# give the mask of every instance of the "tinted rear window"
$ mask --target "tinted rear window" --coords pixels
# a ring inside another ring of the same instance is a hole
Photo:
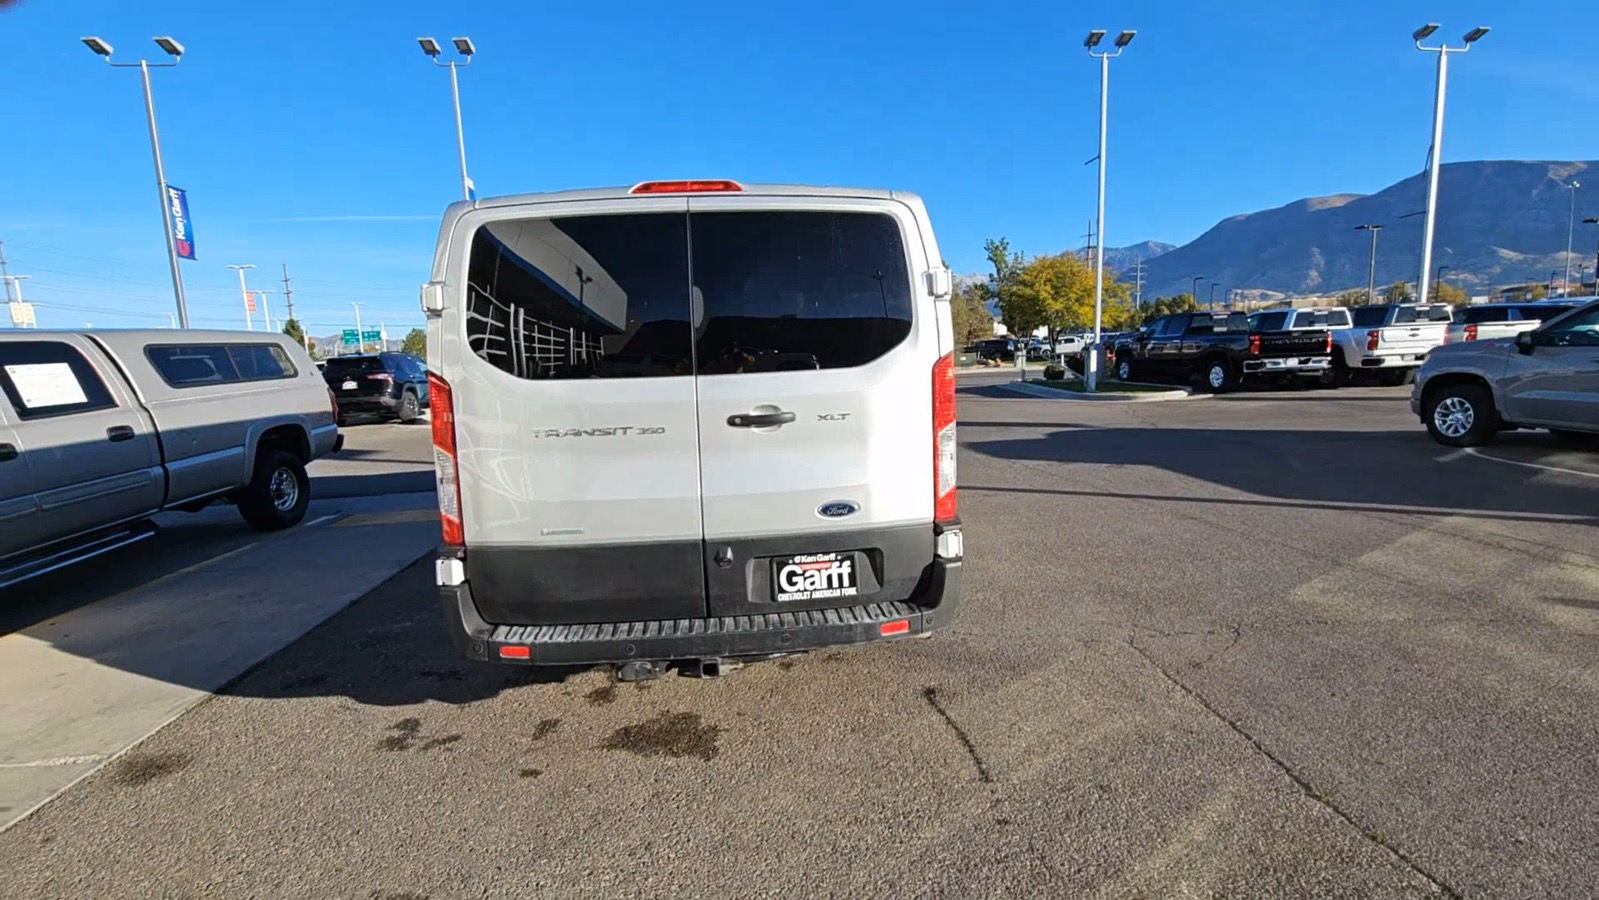
[[[1299,310],[1294,313],[1293,328],[1300,329],[1339,328],[1349,327],[1349,320],[1347,314],[1342,310]]]
[[[899,225],[892,216],[872,213],[763,211],[698,213],[691,215],[693,283],[704,304],[704,318],[696,344],[698,371],[703,374],[854,367],[876,360],[906,339],[912,327],[911,285]]]
[[[1507,321],[1509,317],[1510,308],[1501,306],[1484,306],[1464,309],[1457,311],[1455,321],[1461,324],[1478,324]]]
[[[1576,308],[1574,305],[1553,305],[1549,306],[1529,306],[1519,308],[1516,318],[1523,320],[1536,320],[1542,322],[1564,314]]]
[[[1275,312],[1271,313],[1262,313],[1251,316],[1251,330],[1263,332],[1283,330],[1287,320],[1287,312]]]
[[[1382,326],[1387,316],[1387,308],[1377,307],[1359,307],[1351,310],[1353,326],[1359,328],[1374,328]]]
[[[325,361],[324,372],[328,374],[339,375],[351,373],[385,372],[386,368],[382,360],[376,357],[356,357],[340,358],[336,357]]]
[[[498,222],[477,230],[468,263],[467,338],[475,353],[503,370],[527,378],[646,377],[855,367],[877,358],[907,339],[912,323],[911,282],[898,222],[888,214],[753,211],[592,216]]]

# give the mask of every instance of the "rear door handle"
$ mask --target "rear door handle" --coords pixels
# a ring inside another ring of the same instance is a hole
[[[136,436],[135,430],[130,426],[115,426],[107,429],[107,438],[113,442],[119,442],[131,440]]]
[[[776,413],[752,414],[736,414],[728,417],[727,424],[732,427],[744,428],[765,427],[775,426],[792,423],[796,420],[796,414],[791,412],[774,412]]]
[[[10,444],[0,444],[0,462],[14,460],[18,458],[19,452],[15,446]]]

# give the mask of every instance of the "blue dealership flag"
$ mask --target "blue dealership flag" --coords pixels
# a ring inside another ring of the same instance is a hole
[[[173,239],[177,256],[191,260],[196,259],[188,204],[185,190],[169,185],[165,185]]]

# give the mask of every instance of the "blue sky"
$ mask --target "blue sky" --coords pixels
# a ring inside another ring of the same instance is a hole
[[[110,70],[77,41],[98,33],[126,60],[162,55],[149,36],[169,33],[188,46],[183,64],[153,77],[168,181],[189,191],[198,259],[182,264],[195,326],[243,327],[234,264],[255,263],[250,287],[280,290],[280,263],[293,275],[297,311],[318,336],[352,324],[351,302],[396,334],[420,322],[415,287],[426,277],[440,212],[459,193],[447,73],[428,64],[414,37],[472,35],[480,54],[461,75],[469,168],[481,195],[626,183],[649,178],[691,176],[883,186],[916,191],[926,198],[947,259],[961,272],[981,269],[983,238],[1002,235],[1028,253],[1079,245],[1093,213],[1098,69],[1080,45],[1088,28],[1138,29],[1134,45],[1112,65],[1107,244],[1191,240],[1222,217],[1320,194],[1374,191],[1424,167],[1435,58],[1412,49],[1409,32],[1430,18],[1452,39],[1478,23],[1494,30],[1472,53],[1452,58],[1444,160],[1498,158],[1599,158],[1598,4],[1383,0],[1013,3],[812,0],[801,5],[730,2],[449,3],[280,0],[271,4],[0,1],[7,64],[0,71],[8,127],[0,158],[0,242],[46,327],[165,325],[172,303],[136,69]],[[267,300],[281,318],[282,293]]]

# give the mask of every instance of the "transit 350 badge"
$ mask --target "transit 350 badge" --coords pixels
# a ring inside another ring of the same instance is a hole
[[[166,184],[166,189],[173,239],[176,255],[182,258],[192,260],[196,259],[188,204],[185,190]]]

